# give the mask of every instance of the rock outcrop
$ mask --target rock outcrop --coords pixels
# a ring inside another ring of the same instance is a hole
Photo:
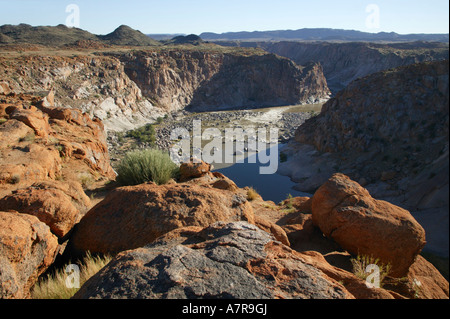
[[[25,94],[3,96],[0,113],[3,120],[0,126],[0,210],[12,210],[38,217],[40,221],[48,225],[53,233],[62,241],[91,206],[91,201],[85,194],[82,186],[87,187],[89,183],[114,179],[116,175],[110,164],[103,124],[98,120],[92,120],[79,110],[58,108],[49,106],[53,99],[51,95],[44,98]]]
[[[40,275],[46,271],[63,251],[69,235],[73,228],[92,205],[90,198],[86,196],[82,186],[87,187],[87,181],[102,183],[115,178],[115,174],[110,164],[103,124],[98,120],[93,120],[78,110],[52,107],[53,98],[52,94],[45,97],[26,94],[12,94],[0,96],[0,184],[0,297],[17,299],[29,297],[31,289]]]
[[[409,268],[426,243],[424,230],[408,211],[384,201],[377,200],[371,197],[368,191],[355,182],[350,180],[346,175],[336,174],[316,191],[312,199],[312,222],[319,227],[326,236],[333,239],[343,248],[354,255],[369,256],[380,260],[382,264],[391,266],[391,275],[395,277],[404,277],[408,272]]]
[[[75,182],[46,181],[44,182],[36,183],[27,188],[17,190],[12,192],[12,194],[0,199],[0,208],[7,210],[14,210],[26,214],[33,215],[50,227],[52,233],[60,238],[64,238],[74,226],[75,224],[79,222],[89,208],[91,203],[89,197],[86,196],[80,184]]]
[[[52,106],[76,109],[88,114],[91,118],[95,117],[101,120],[109,130],[120,131],[131,129],[144,125],[149,121],[153,121],[165,114],[162,110],[154,107],[147,99],[143,98],[140,90],[136,85],[124,72],[124,68],[121,62],[113,57],[89,56],[82,54],[74,57],[41,55],[23,56],[13,60],[8,58],[0,58],[0,76],[3,80],[2,91],[9,93],[50,92],[54,95]]]
[[[166,233],[175,229],[188,226],[196,226],[205,227],[217,221],[249,221],[254,224],[253,210],[245,197],[239,194],[191,184],[172,184],[159,186],[152,183],[119,188],[110,192],[105,199],[88,212],[77,226],[71,239],[70,244],[74,252],[108,253],[112,254],[127,250],[145,246]]]
[[[57,237],[52,234],[48,226],[41,222],[34,216],[11,211],[6,212],[0,211],[0,299],[17,299],[28,298],[30,294],[30,289],[34,284],[42,273],[52,264],[58,251],[58,242]]]
[[[79,299],[94,298],[108,299],[115,298],[146,299],[150,298],[157,299],[163,298],[177,299],[220,298],[247,299],[271,299],[275,298],[290,299],[296,298],[331,299],[354,298],[351,294],[340,284],[312,265],[299,254],[276,241],[267,233],[246,222],[225,223],[220,222],[203,229],[198,227],[180,229],[170,233],[148,246],[119,254],[106,268],[88,281],[74,297]]]

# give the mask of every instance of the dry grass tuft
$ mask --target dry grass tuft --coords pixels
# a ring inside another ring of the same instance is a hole
[[[32,299],[69,299],[77,292],[79,288],[69,288],[66,282],[71,274],[71,272],[66,272],[67,266],[57,271],[38,281],[33,288],[31,295]],[[103,257],[93,256],[88,254],[79,266],[80,274],[79,279],[80,287],[88,280],[97,273],[105,266],[109,263],[112,258],[107,256]]]
[[[254,188],[250,187],[247,191],[247,198],[250,202],[251,201],[258,199],[260,196],[256,190]]]

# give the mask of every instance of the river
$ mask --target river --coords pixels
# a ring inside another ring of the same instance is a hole
[[[239,162],[232,165],[214,170],[223,174],[235,182],[240,188],[247,186],[252,187],[262,196],[264,200],[270,200],[276,203],[280,202],[287,198],[290,194],[294,197],[311,197],[312,195],[294,190],[295,183],[291,181],[289,177],[281,175],[277,173],[273,174],[260,174],[260,167],[262,166],[256,158],[256,155],[252,155],[244,160],[243,162]],[[282,148],[282,144],[278,147],[274,147],[269,151],[276,151],[278,160]]]
[[[294,197],[310,197],[313,195],[297,191],[293,188],[296,184],[287,176],[279,174],[278,171],[273,174],[261,174],[260,169],[263,166],[269,166],[261,164],[257,155],[252,155],[245,152],[245,159],[232,164],[212,163],[216,168],[213,170],[223,174],[235,182],[241,188],[247,186],[252,187],[262,196],[264,200],[270,200],[278,203],[284,200],[290,195]],[[281,120],[287,118],[283,114],[295,115],[297,113],[302,115],[320,112],[322,105],[317,103],[316,105],[310,105],[279,107],[250,110],[248,116],[240,120],[235,120],[232,124],[237,127],[248,126],[251,122],[257,127],[264,127],[267,129],[273,126],[291,130],[295,130],[286,123],[279,124]],[[278,144],[277,147],[268,148],[267,154],[272,154],[269,152],[277,152],[274,156],[278,162],[283,148],[283,144]],[[309,116],[301,117],[303,122]]]

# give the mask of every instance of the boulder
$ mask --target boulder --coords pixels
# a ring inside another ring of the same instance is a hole
[[[255,225],[261,229],[267,232],[272,234],[275,238],[275,239],[288,246],[290,246],[290,243],[287,235],[283,228],[276,224],[270,221],[269,220],[257,215],[255,215]]]
[[[211,169],[211,165],[206,163],[202,161],[198,163],[192,161],[190,162],[181,164],[180,169],[180,180],[182,181],[186,181],[193,178],[197,178],[206,175]]]
[[[163,185],[159,186],[153,183],[148,183],[140,185],[119,188],[110,192],[103,201],[98,204],[88,212],[77,226],[69,243],[70,247],[76,252],[89,251],[93,253],[115,253],[125,250],[141,247],[152,242],[157,238],[170,231],[181,227],[192,226],[198,226],[205,227],[217,221],[248,221],[254,224],[253,209],[244,196],[230,192],[195,185],[179,184]]]
[[[17,299],[28,298],[30,294],[30,289],[41,275],[53,262],[58,250],[58,240],[50,231],[48,226],[41,222],[34,216],[23,214],[16,212],[11,211],[7,212],[0,212],[0,299]]]
[[[9,146],[13,145],[17,142],[22,139],[26,136],[33,133],[33,130],[28,126],[21,122],[17,120],[11,119],[0,125],[0,148],[7,148],[9,144]]]
[[[236,222],[230,223],[218,222],[204,229],[193,227],[179,229],[167,234],[148,246],[121,253],[100,272],[84,284],[74,297],[76,299],[108,299],[119,298],[142,299],[206,299],[216,298],[247,299],[292,299],[296,298],[313,299],[352,299],[353,297],[342,285],[315,267],[302,256],[274,239],[271,235],[246,222]]]
[[[76,223],[78,223],[90,205],[90,200],[85,194],[80,184],[76,182],[71,182],[48,181],[44,182],[36,183],[29,187],[13,191],[12,194],[0,199],[0,205],[1,209],[14,210],[22,213],[36,216],[41,221],[50,227],[51,231],[60,238],[66,236]]]
[[[31,109],[17,109],[9,115],[11,119],[15,119],[25,124],[34,130],[35,134],[40,137],[47,138],[51,130],[48,120],[48,116],[43,113],[39,111],[34,107]]]
[[[425,244],[425,231],[411,215],[408,211],[387,202],[372,198],[367,190],[343,174],[335,174],[323,185],[316,192],[312,200],[312,215],[313,223],[320,228],[324,235],[334,240],[343,248],[352,254],[369,256],[377,258],[383,263],[391,265],[391,275],[395,277],[402,277],[406,275],[410,266],[414,263],[416,257],[421,251]]]
[[[408,278],[409,298],[431,299],[449,299],[449,283],[432,264],[423,257],[419,255],[414,263],[410,268],[407,278]]]
[[[35,143],[24,143],[29,144],[22,147],[14,147],[3,149],[3,154],[4,158],[0,160],[0,184],[24,182],[28,184],[27,186],[39,181],[50,179],[54,179],[60,174],[62,161],[57,150]],[[19,182],[11,182],[14,178]],[[12,144],[17,143],[17,141],[11,141]]]

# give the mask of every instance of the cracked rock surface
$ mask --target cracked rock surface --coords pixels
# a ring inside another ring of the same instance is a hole
[[[205,228],[191,227],[178,229],[163,236],[148,246],[120,253],[112,262],[86,283],[74,297],[79,299],[92,298],[109,299],[122,298],[145,299],[143,298],[160,299],[232,298],[237,299],[308,298],[352,298],[353,296],[340,284],[315,267],[299,254],[277,241],[269,234],[246,222],[235,222],[229,223],[219,222]]]

